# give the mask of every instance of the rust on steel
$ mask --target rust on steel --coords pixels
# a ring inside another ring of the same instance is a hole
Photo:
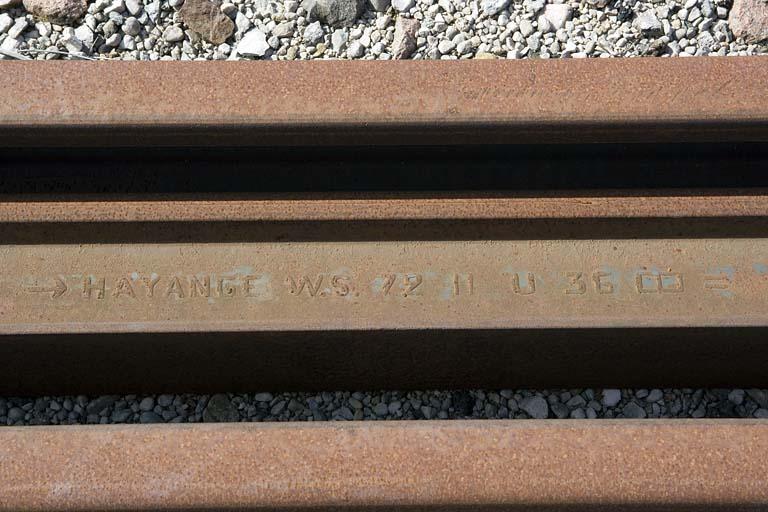
[[[89,145],[134,146],[148,143],[180,146],[250,144],[419,144],[540,142],[544,133],[548,142],[637,141],[768,140],[768,73],[767,56],[720,59],[622,59],[429,62],[371,62],[145,63],[9,62],[0,78],[0,137],[17,146],[63,145],[67,147]]]
[[[768,444],[768,424],[758,420],[619,420],[533,421],[471,421],[172,425],[0,428],[0,510],[212,510],[249,509],[290,510],[391,509],[431,509],[580,510],[760,510],[768,507],[768,473],[764,470]]]
[[[0,245],[0,334],[90,332],[164,332],[403,329],[451,328],[458,329],[577,328],[768,326],[768,238],[702,239],[501,240],[471,241],[354,241],[316,242],[107,243]]]
[[[435,193],[428,197],[407,194],[307,195],[287,198],[259,197],[244,199],[221,194],[211,197],[168,195],[103,198],[73,197],[63,200],[59,197],[31,196],[0,197],[0,222],[12,223],[59,222],[184,222],[207,221],[285,221],[481,219],[635,218],[756,217],[768,217],[768,196],[761,190],[738,190],[715,195],[705,192],[697,194],[675,192],[622,194],[603,191],[599,194],[582,193],[565,196],[545,192],[532,196],[490,193],[457,194]]]

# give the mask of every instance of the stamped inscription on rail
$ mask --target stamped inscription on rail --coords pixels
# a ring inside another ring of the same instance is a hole
[[[280,243],[45,246],[1,246],[0,256],[5,264],[0,277],[0,332],[56,332],[62,330],[101,331],[178,330],[471,328],[752,325],[768,325],[768,239],[737,239],[733,240],[627,240],[559,241]]]

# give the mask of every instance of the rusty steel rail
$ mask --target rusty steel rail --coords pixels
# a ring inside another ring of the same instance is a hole
[[[768,217],[768,194],[762,189],[711,191],[674,190],[664,191],[590,191],[574,193],[539,192],[535,195],[493,192],[409,194],[399,193],[315,194],[241,197],[231,194],[164,195],[104,196],[0,196],[0,223],[42,223],[169,222],[343,221],[429,220],[586,219],[621,218],[703,218]]]
[[[8,364],[0,378],[0,387],[10,393],[152,390],[155,386],[182,391],[266,387],[293,389],[565,385],[761,385],[767,381],[762,363],[768,355],[764,337],[768,328],[767,198],[757,190],[545,195],[541,200],[516,194],[375,195],[368,197],[321,195],[316,198],[199,198],[120,196],[116,200],[25,196],[0,200],[0,259],[0,358]],[[590,362],[574,369],[569,361],[578,354]],[[254,360],[266,363],[260,372],[252,372]]]
[[[670,141],[768,141],[768,68],[765,57],[740,58],[634,59],[426,62],[378,63],[374,62],[146,63],[9,62],[0,78],[0,138],[5,146],[138,146],[147,144],[173,146],[340,144],[435,144],[476,143]]]
[[[762,510],[768,507],[768,475],[764,470],[768,446],[768,424],[753,420],[644,420],[546,421],[459,421],[355,423],[224,424],[211,425],[0,428],[0,510],[313,510],[482,510],[651,511]]]

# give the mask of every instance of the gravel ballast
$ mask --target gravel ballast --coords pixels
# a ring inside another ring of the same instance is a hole
[[[764,0],[692,0],[659,2],[627,0],[582,0],[578,1],[510,0],[363,0],[234,0],[217,3],[206,0],[97,0],[87,4],[73,0],[0,0],[0,58],[165,60],[316,59],[420,59],[569,58],[647,56],[751,55],[768,53],[768,3]]]
[[[136,423],[164,423],[358,420],[471,419],[512,419],[679,418],[768,418],[768,389],[637,389],[633,390],[603,389],[540,390],[501,390],[382,392],[260,393],[248,394],[180,395],[168,394],[141,396],[134,395],[72,396],[25,398],[0,398],[0,425],[46,425]]]

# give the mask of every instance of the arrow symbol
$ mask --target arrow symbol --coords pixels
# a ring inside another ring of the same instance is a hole
[[[704,288],[707,289],[720,289],[720,290],[729,288],[730,284],[730,280],[727,275],[722,274],[718,276],[713,276],[709,275],[704,277]]]
[[[46,287],[44,286],[31,287],[27,287],[27,291],[34,293],[51,293],[51,298],[57,298],[63,295],[68,289],[67,285],[61,277],[58,276],[54,278],[54,285]]]

